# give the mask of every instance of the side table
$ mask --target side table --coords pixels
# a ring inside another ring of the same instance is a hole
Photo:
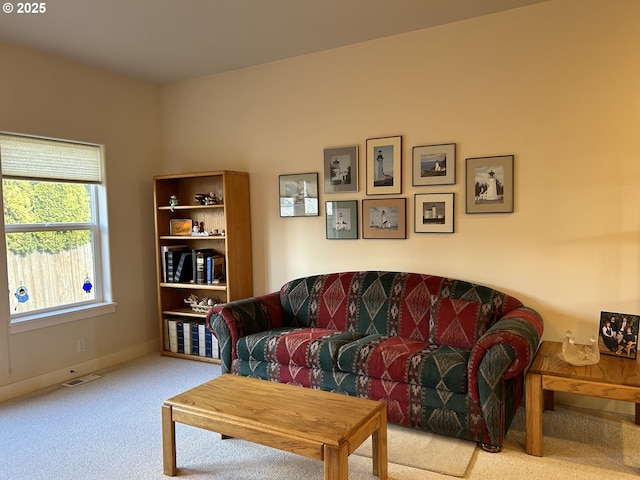
[[[599,364],[584,366],[573,366],[558,357],[562,350],[561,342],[543,341],[526,376],[526,452],[531,455],[542,456],[542,417],[543,409],[553,410],[554,391],[626,401],[635,402],[635,423],[640,425],[640,361],[601,354]]]

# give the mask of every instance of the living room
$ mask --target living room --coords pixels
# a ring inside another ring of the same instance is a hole
[[[6,314],[0,332],[0,401],[159,349],[156,304],[152,175],[226,169],[249,172],[252,215],[254,295],[275,291],[286,281],[303,275],[342,270],[383,269],[443,275],[489,285],[513,295],[538,311],[545,320],[544,340],[560,340],[568,328],[586,337],[597,334],[601,311],[640,313],[637,191],[640,183],[637,125],[640,115],[637,89],[640,4],[633,0],[552,0],[502,12],[246,68],[161,85],[6,42],[0,42],[3,70],[0,79],[0,131],[105,144],[109,207],[112,291],[118,309],[112,314],[22,333],[11,333]],[[408,226],[405,240],[326,240],[324,201],[366,199],[365,140],[402,135],[402,197],[406,198]],[[359,192],[340,195],[320,193],[320,216],[305,218],[280,218],[278,204],[278,175],[323,171],[323,149],[358,144],[360,153]],[[466,214],[465,159],[493,155],[514,155],[514,213]],[[452,186],[420,187],[411,185],[412,146],[456,143],[456,182]],[[415,193],[454,193],[454,234],[415,233],[412,218]],[[633,404],[557,395],[560,402],[631,414]],[[86,338],[86,351],[77,352],[77,338]],[[7,298],[0,298],[0,308],[8,312]]]

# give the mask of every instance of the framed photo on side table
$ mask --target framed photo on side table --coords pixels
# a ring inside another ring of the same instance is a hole
[[[448,144],[420,146],[414,146],[412,150],[413,164],[413,185],[416,186],[455,184],[456,148],[456,143]]]
[[[280,217],[294,217],[319,216],[318,175],[318,173],[305,173],[301,174],[279,175]]]
[[[326,223],[326,239],[358,239],[358,211],[357,200],[350,200],[346,201],[325,201]]]
[[[390,198],[388,199],[362,199],[362,210],[363,238],[368,239],[406,239],[406,198]]]
[[[358,192],[358,145],[345,147],[324,149],[324,193]]]
[[[366,140],[366,168],[367,182],[366,195],[391,194],[402,194],[402,136],[388,137],[374,138]]]
[[[640,315],[618,313],[602,311],[600,317],[600,328],[598,338],[599,350],[601,354],[610,355],[636,360],[637,358],[637,348],[640,319]]]
[[[466,158],[466,213],[512,213],[514,209],[514,155],[501,156]]]
[[[414,209],[415,215],[414,228],[416,233],[454,233],[454,227],[453,217],[454,213],[454,193],[443,193],[441,194],[416,194]]]

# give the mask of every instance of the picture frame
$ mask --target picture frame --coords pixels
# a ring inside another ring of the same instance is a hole
[[[318,174],[316,171],[312,173],[288,174],[279,175],[280,217],[300,217],[319,216]]]
[[[364,239],[406,239],[406,198],[386,198],[384,199],[362,199],[362,230]]]
[[[358,239],[358,204],[357,200],[346,200],[342,201],[325,201],[326,230],[326,239]]]
[[[417,233],[454,233],[454,193],[435,193],[433,194],[415,194],[414,199],[414,231]]]
[[[505,155],[501,156],[495,156],[471,158],[466,158],[466,213],[512,213],[514,209],[514,155]]]
[[[402,136],[392,136],[388,137],[371,138],[366,140],[366,174],[367,180],[366,191],[366,195],[396,194],[402,194]]]
[[[358,145],[351,146],[330,148],[324,149],[324,192],[329,194],[333,193],[358,192]]]
[[[417,146],[412,147],[412,180],[413,186],[419,186],[440,185],[455,184],[456,154],[456,143],[444,144]]]
[[[170,236],[189,236],[192,234],[193,224],[193,219],[170,219]]]
[[[601,311],[598,338],[599,353],[606,355],[610,355],[633,360],[637,360],[638,339],[640,320],[640,315]]]

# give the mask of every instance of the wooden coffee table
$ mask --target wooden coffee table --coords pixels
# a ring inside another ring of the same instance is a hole
[[[223,438],[234,437],[324,461],[324,480],[348,480],[348,456],[358,448],[368,437],[372,436],[372,451],[373,473],[383,480],[387,480],[387,429],[386,406],[381,402],[234,375],[226,374],[165,401],[162,407],[163,465],[165,475],[177,475],[176,461],[175,422],[181,423],[221,433]]]
[[[626,401],[635,402],[635,423],[640,425],[640,363],[635,360],[601,354],[599,364],[584,366],[574,366],[561,359],[558,355],[562,349],[561,342],[543,341],[540,346],[533,362],[526,376],[526,453],[542,457],[542,417],[543,409],[553,410],[554,391],[570,393]]]

